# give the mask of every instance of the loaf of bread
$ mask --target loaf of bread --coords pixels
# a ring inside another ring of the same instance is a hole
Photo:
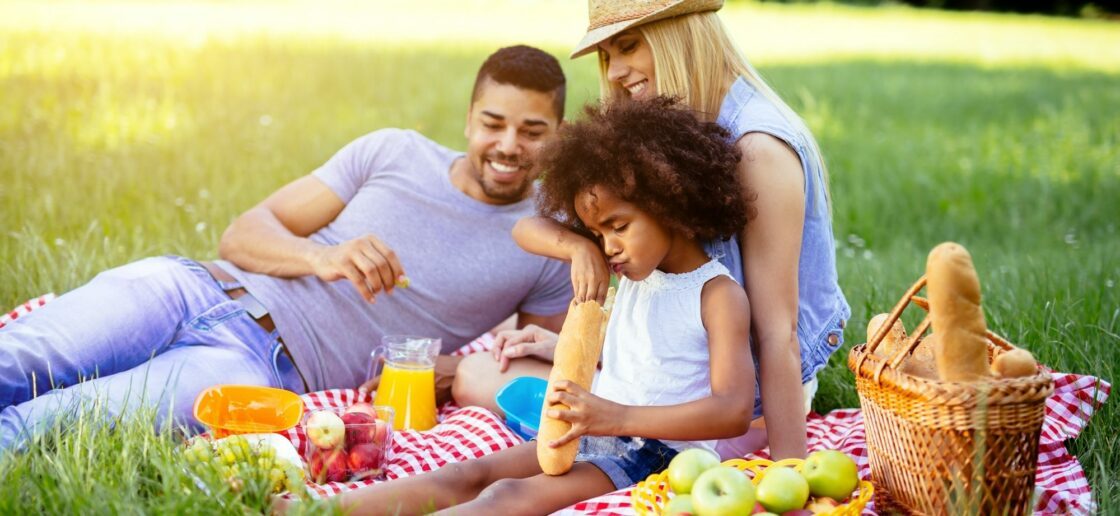
[[[904,361],[901,367],[902,371],[912,375],[933,380],[940,379],[935,359],[935,349],[937,348],[939,339],[937,334],[930,334],[925,336],[912,353],[911,357]]]
[[[998,378],[1013,378],[1033,375],[1037,373],[1037,363],[1031,353],[1024,349],[1016,348],[996,356],[992,363],[991,370],[992,374]]]
[[[970,255],[966,249],[957,243],[948,242],[936,246],[928,256],[926,272],[932,331],[937,337],[937,345],[934,351],[938,375],[942,381],[955,382],[966,382],[979,380],[989,375],[986,329],[986,324],[980,302],[980,283]]]
[[[559,335],[541,416],[537,439],[537,457],[543,472],[549,475],[559,475],[571,470],[579,445],[579,439],[573,440],[560,447],[552,448],[548,444],[570,431],[571,423],[547,416],[550,409],[566,410],[570,407],[563,404],[549,402],[548,397],[555,389],[555,384],[562,380],[569,380],[589,390],[601,354],[614,293],[613,287],[609,292],[604,306],[593,300],[571,305]]]
[[[900,371],[912,375],[935,380],[939,378],[937,372],[932,349],[931,335],[912,352],[910,356],[903,360],[900,366]],[[881,343],[875,350],[874,354],[884,360],[891,360],[899,350],[906,346],[907,334],[903,322],[899,318],[891,327]],[[888,318],[889,314],[883,313],[875,316],[869,321],[867,329],[867,338],[869,343],[879,328]]]
[[[903,322],[900,317],[892,326],[874,352],[875,355],[888,360],[892,358],[900,347],[904,345],[907,335]],[[885,323],[889,316],[887,313],[881,313],[873,317],[869,322],[867,326],[867,343],[871,341],[881,326]]]

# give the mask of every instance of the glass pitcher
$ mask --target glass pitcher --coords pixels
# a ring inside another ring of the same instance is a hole
[[[408,430],[427,430],[436,425],[436,413],[434,375],[435,360],[441,349],[441,339],[402,335],[383,336],[380,344],[371,352],[370,367],[370,377],[381,375],[373,405],[390,405],[395,411],[394,428]]]

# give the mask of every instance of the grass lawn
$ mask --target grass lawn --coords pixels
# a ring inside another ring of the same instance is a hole
[[[218,236],[233,217],[287,182],[311,171],[345,143],[371,130],[389,126],[414,128],[448,145],[461,148],[463,119],[474,73],[485,56],[499,45],[527,41],[563,57],[586,25],[584,3],[556,0],[435,1],[409,8],[353,1],[326,4],[295,0],[274,5],[255,1],[134,3],[4,2],[0,11],[0,310],[47,291],[61,293],[84,283],[101,270],[150,255],[174,253],[201,259],[215,257]],[[868,317],[887,310],[922,271],[930,247],[952,239],[970,248],[982,280],[989,326],[1056,369],[1116,380],[1120,347],[1120,29],[1106,22],[934,11],[737,3],[722,14],[760,71],[815,130],[830,167],[840,279],[854,312],[844,345],[823,375],[816,411],[859,405],[845,361],[850,344],[861,342]],[[189,493],[172,447],[180,440],[172,434],[152,434],[142,422],[113,433],[79,420],[74,430],[39,442],[28,454],[0,459],[0,513],[236,512],[261,509],[264,500],[223,490],[205,498]],[[1083,435],[1068,445],[1086,470],[1102,512],[1120,512],[1120,412],[1115,399],[1098,413]],[[561,60],[570,77],[569,114],[597,95],[594,60]]]

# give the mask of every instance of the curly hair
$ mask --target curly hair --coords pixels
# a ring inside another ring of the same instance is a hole
[[[730,138],[729,132],[715,123],[702,121],[674,98],[659,97],[645,101],[615,102],[605,107],[586,106],[586,119],[561,127],[558,137],[544,149],[541,162],[546,173],[539,192],[538,211],[584,235],[590,235],[576,214],[575,201],[578,194],[597,186],[603,188],[647,213],[670,229],[678,231],[687,237],[705,240],[729,237],[743,228],[753,214],[753,207],[738,178],[737,167],[741,154]]]

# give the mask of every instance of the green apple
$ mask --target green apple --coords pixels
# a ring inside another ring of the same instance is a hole
[[[696,480],[692,487],[692,501],[696,516],[721,516],[744,515],[749,514],[755,506],[755,487],[743,472],[733,467],[727,466],[717,466],[704,471]]]
[[[801,473],[808,482],[811,494],[814,496],[831,498],[837,500],[843,500],[848,499],[859,484],[858,467],[854,460],[846,454],[837,450],[819,450],[809,455],[802,468]]]
[[[665,507],[661,514],[664,516],[691,516],[695,514],[692,498],[691,494],[680,494],[673,497]]]
[[[691,448],[678,453],[671,461],[667,470],[668,484],[675,494],[690,494],[695,481],[703,472],[720,464],[718,456],[708,450],[699,448]]]
[[[765,471],[757,487],[757,500],[768,510],[779,514],[800,509],[806,504],[809,496],[809,487],[807,481],[800,473],[789,467],[771,467]]]

